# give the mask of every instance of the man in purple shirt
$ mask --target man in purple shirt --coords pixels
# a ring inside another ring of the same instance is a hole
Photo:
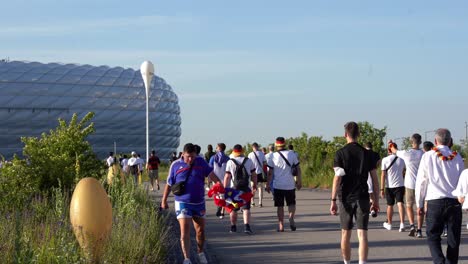
[[[205,214],[206,210],[205,203],[205,193],[204,186],[205,178],[208,177],[215,182],[219,182],[219,180],[213,172],[213,170],[203,158],[197,155],[195,145],[188,143],[184,147],[182,158],[172,163],[169,173],[167,182],[162,199],[161,206],[164,210],[168,208],[167,198],[171,190],[171,186],[180,182],[186,181],[185,192],[181,195],[175,195],[175,207],[176,215],[180,225],[181,241],[181,245],[184,257],[184,264],[190,264],[190,223],[193,223],[196,234],[198,257],[199,263],[207,263],[203,250],[205,239]]]

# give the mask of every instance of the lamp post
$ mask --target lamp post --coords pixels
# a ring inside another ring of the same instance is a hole
[[[144,82],[146,93],[146,161],[148,160],[149,156],[149,92],[151,84],[152,79],[154,74],[154,68],[153,64],[149,61],[145,61],[141,64],[140,69],[141,74]]]
[[[424,133],[425,137],[424,140],[427,141],[427,133],[432,133],[437,132],[435,130],[431,130],[429,131],[425,131]]]

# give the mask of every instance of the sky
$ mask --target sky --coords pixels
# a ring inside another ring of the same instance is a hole
[[[443,126],[450,129],[456,144],[466,136],[468,86],[468,1],[276,1],[272,0],[206,1],[164,1],[56,0],[10,1],[0,0],[2,11],[0,18],[0,59],[72,63],[129,67],[137,70],[143,61],[148,60],[154,62],[156,74],[166,80],[178,96],[181,109],[182,127],[181,145],[191,142],[200,144],[204,150],[207,144],[226,143],[229,148],[236,144],[257,142],[262,145],[272,143],[277,136],[295,137],[304,132],[311,136],[321,136],[325,139],[343,135],[343,124],[349,121],[368,121],[377,128],[388,127],[388,139],[398,139],[418,132],[428,141],[434,138],[433,130]]]

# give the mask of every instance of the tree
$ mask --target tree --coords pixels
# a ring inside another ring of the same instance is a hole
[[[373,125],[366,121],[364,122],[358,122],[358,123],[360,130],[361,135],[359,138],[359,143],[362,144],[368,142],[372,143],[374,151],[378,152],[381,156],[386,153],[384,146],[384,139],[387,133],[387,129],[386,125],[383,129],[378,129],[373,126]]]

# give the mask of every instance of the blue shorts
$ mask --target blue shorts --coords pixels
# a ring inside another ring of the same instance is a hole
[[[205,202],[200,203],[196,204],[187,203],[175,201],[175,210],[177,219],[186,218],[199,217],[204,218],[206,213],[206,211]]]

